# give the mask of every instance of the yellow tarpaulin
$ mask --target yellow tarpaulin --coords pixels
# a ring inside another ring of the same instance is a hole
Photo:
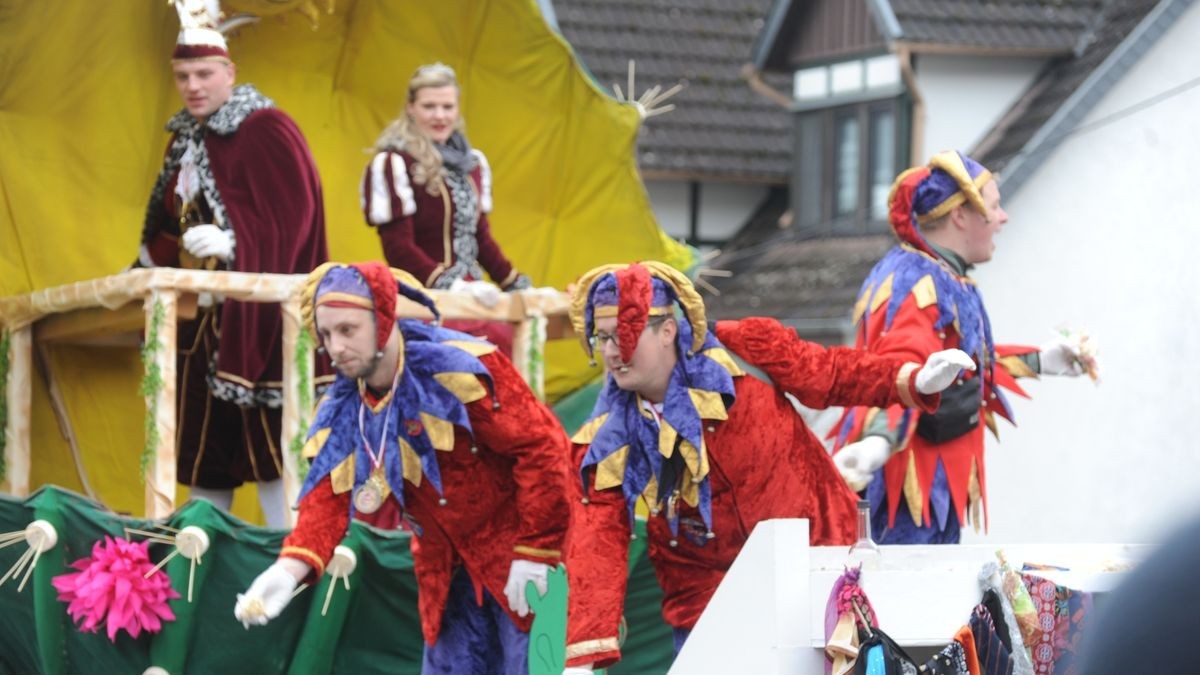
[[[240,82],[251,82],[297,120],[313,151],[322,177],[330,254],[339,261],[381,258],[379,239],[363,222],[358,200],[358,182],[376,134],[401,108],[408,77],[419,64],[440,60],[456,68],[463,88],[462,108],[471,142],[487,154],[495,175],[493,227],[507,255],[539,285],[563,286],[595,264],[667,257],[670,246],[657,227],[636,168],[633,149],[640,118],[632,107],[617,103],[591,81],[561,37],[547,27],[533,0],[337,0],[333,14],[320,14],[318,28],[296,11],[273,15],[240,30],[229,39]],[[146,201],[168,139],[162,125],[181,106],[170,77],[169,56],[179,27],[175,9],[160,0],[0,2],[0,296],[112,274],[135,259]],[[59,381],[93,487],[104,502],[118,510],[141,512],[142,489],[136,477],[144,411],[137,389],[142,368],[133,349],[69,347],[52,349],[50,362]],[[69,452],[57,429],[41,383],[34,390],[32,485],[51,482],[79,490]],[[548,346],[547,394],[556,398],[592,376],[575,340]],[[253,500],[239,497],[239,512],[252,514]],[[236,0],[226,0],[225,11],[238,9]]]

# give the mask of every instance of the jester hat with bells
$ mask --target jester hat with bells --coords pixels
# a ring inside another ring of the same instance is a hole
[[[617,317],[617,338],[622,360],[629,362],[650,316],[676,316],[676,305],[687,320],[678,320],[677,348],[678,358],[670,378],[659,423],[642,406],[637,393],[620,389],[609,375],[590,418],[571,440],[589,446],[580,470],[585,492],[591,487],[600,490],[620,485],[632,519],[637,500],[643,495],[655,513],[667,499],[677,496],[700,511],[708,536],[712,537],[711,496],[705,429],[727,418],[727,410],[734,400],[734,377],[743,374],[706,325],[703,301],[685,275],[660,262],[650,261],[625,265],[606,265],[589,271],[579,279],[570,308],[571,322],[592,359],[595,318]],[[589,487],[584,476],[588,467],[595,467],[595,483]],[[678,516],[669,519],[672,533],[678,535]]]
[[[945,151],[933,156],[927,166],[911,168],[901,173],[893,183],[888,196],[889,220],[895,233],[900,240],[930,255],[934,252],[920,231],[918,226],[925,225],[946,215],[957,206],[965,204],[986,217],[988,212],[981,193],[982,188],[993,179],[993,174],[981,164],[957,151]]]
[[[396,319],[396,307],[400,295],[427,308],[436,319],[440,317],[434,301],[412,275],[377,262],[351,264],[325,263],[310,273],[301,291],[301,320],[320,345],[320,335],[316,321],[316,307],[352,307],[371,312],[375,322],[376,358],[382,355],[394,325],[400,332],[400,349],[395,386],[375,403],[367,405],[364,382],[339,375],[319,404],[302,454],[314,460],[300,496],[304,495],[328,474],[336,495],[366,483],[373,466],[372,452],[383,457],[382,467],[388,485],[403,506],[403,481],[419,487],[424,477],[441,493],[442,487],[435,451],[453,451],[456,425],[472,435],[471,425],[465,404],[487,397],[492,386],[490,373],[478,357],[495,351],[494,344],[417,320]]]

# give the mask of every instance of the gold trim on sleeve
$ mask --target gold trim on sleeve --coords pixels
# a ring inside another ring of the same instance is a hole
[[[572,659],[577,657],[617,650],[619,649],[619,642],[617,637],[611,637],[584,641],[567,645],[565,655],[567,659]]]
[[[551,558],[556,558],[561,557],[561,551],[557,550],[536,548],[522,545],[518,545],[513,548],[514,553],[533,556]]]
[[[319,578],[324,573],[325,565],[324,561],[314,552],[309,549],[295,546],[284,546],[280,553],[281,557],[286,556],[297,556],[303,558],[312,563],[316,574]]]
[[[919,404],[912,397],[911,389],[912,385],[911,381],[914,374],[920,367],[918,364],[909,362],[902,365],[897,375],[896,382],[897,394],[903,406],[910,408],[920,408]]]

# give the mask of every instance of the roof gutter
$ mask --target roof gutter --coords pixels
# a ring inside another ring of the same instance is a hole
[[[890,42],[900,39],[902,35],[901,26],[892,8],[889,0],[869,0],[867,4],[869,8],[875,16],[878,26],[886,39]]]
[[[1058,146],[1083,120],[1094,107],[1192,4],[1194,0],[1162,0],[1105,59],[1038,130],[1006,166],[1001,177],[1002,184],[1009,199],[1016,193]]]
[[[758,71],[766,71],[767,63],[785,19],[791,10],[792,0],[775,0],[767,15],[764,29],[758,37],[752,51],[752,63]]]
[[[763,80],[760,71],[754,63],[745,63],[740,70],[741,76],[752,90],[765,98],[782,107],[790,110],[794,103],[792,96],[780,91]]]

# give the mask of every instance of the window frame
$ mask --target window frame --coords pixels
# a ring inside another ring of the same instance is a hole
[[[891,232],[885,216],[877,220],[871,217],[871,178],[874,155],[871,126],[873,115],[879,112],[890,112],[893,119],[893,166],[890,175],[895,176],[908,165],[911,140],[911,97],[903,94],[857,101],[821,108],[798,110],[794,122],[794,160],[792,184],[792,210],[798,216],[803,213],[810,217],[811,211],[802,208],[797,199],[814,188],[808,181],[819,180],[817,190],[821,202],[818,219],[814,222],[805,222],[805,218],[797,217],[795,222],[800,229],[815,235],[847,236]],[[849,116],[857,118],[858,146],[857,204],[853,211],[842,215],[837,214],[838,122]],[[806,166],[803,127],[817,119],[821,132],[817,135],[821,140],[819,167]]]

